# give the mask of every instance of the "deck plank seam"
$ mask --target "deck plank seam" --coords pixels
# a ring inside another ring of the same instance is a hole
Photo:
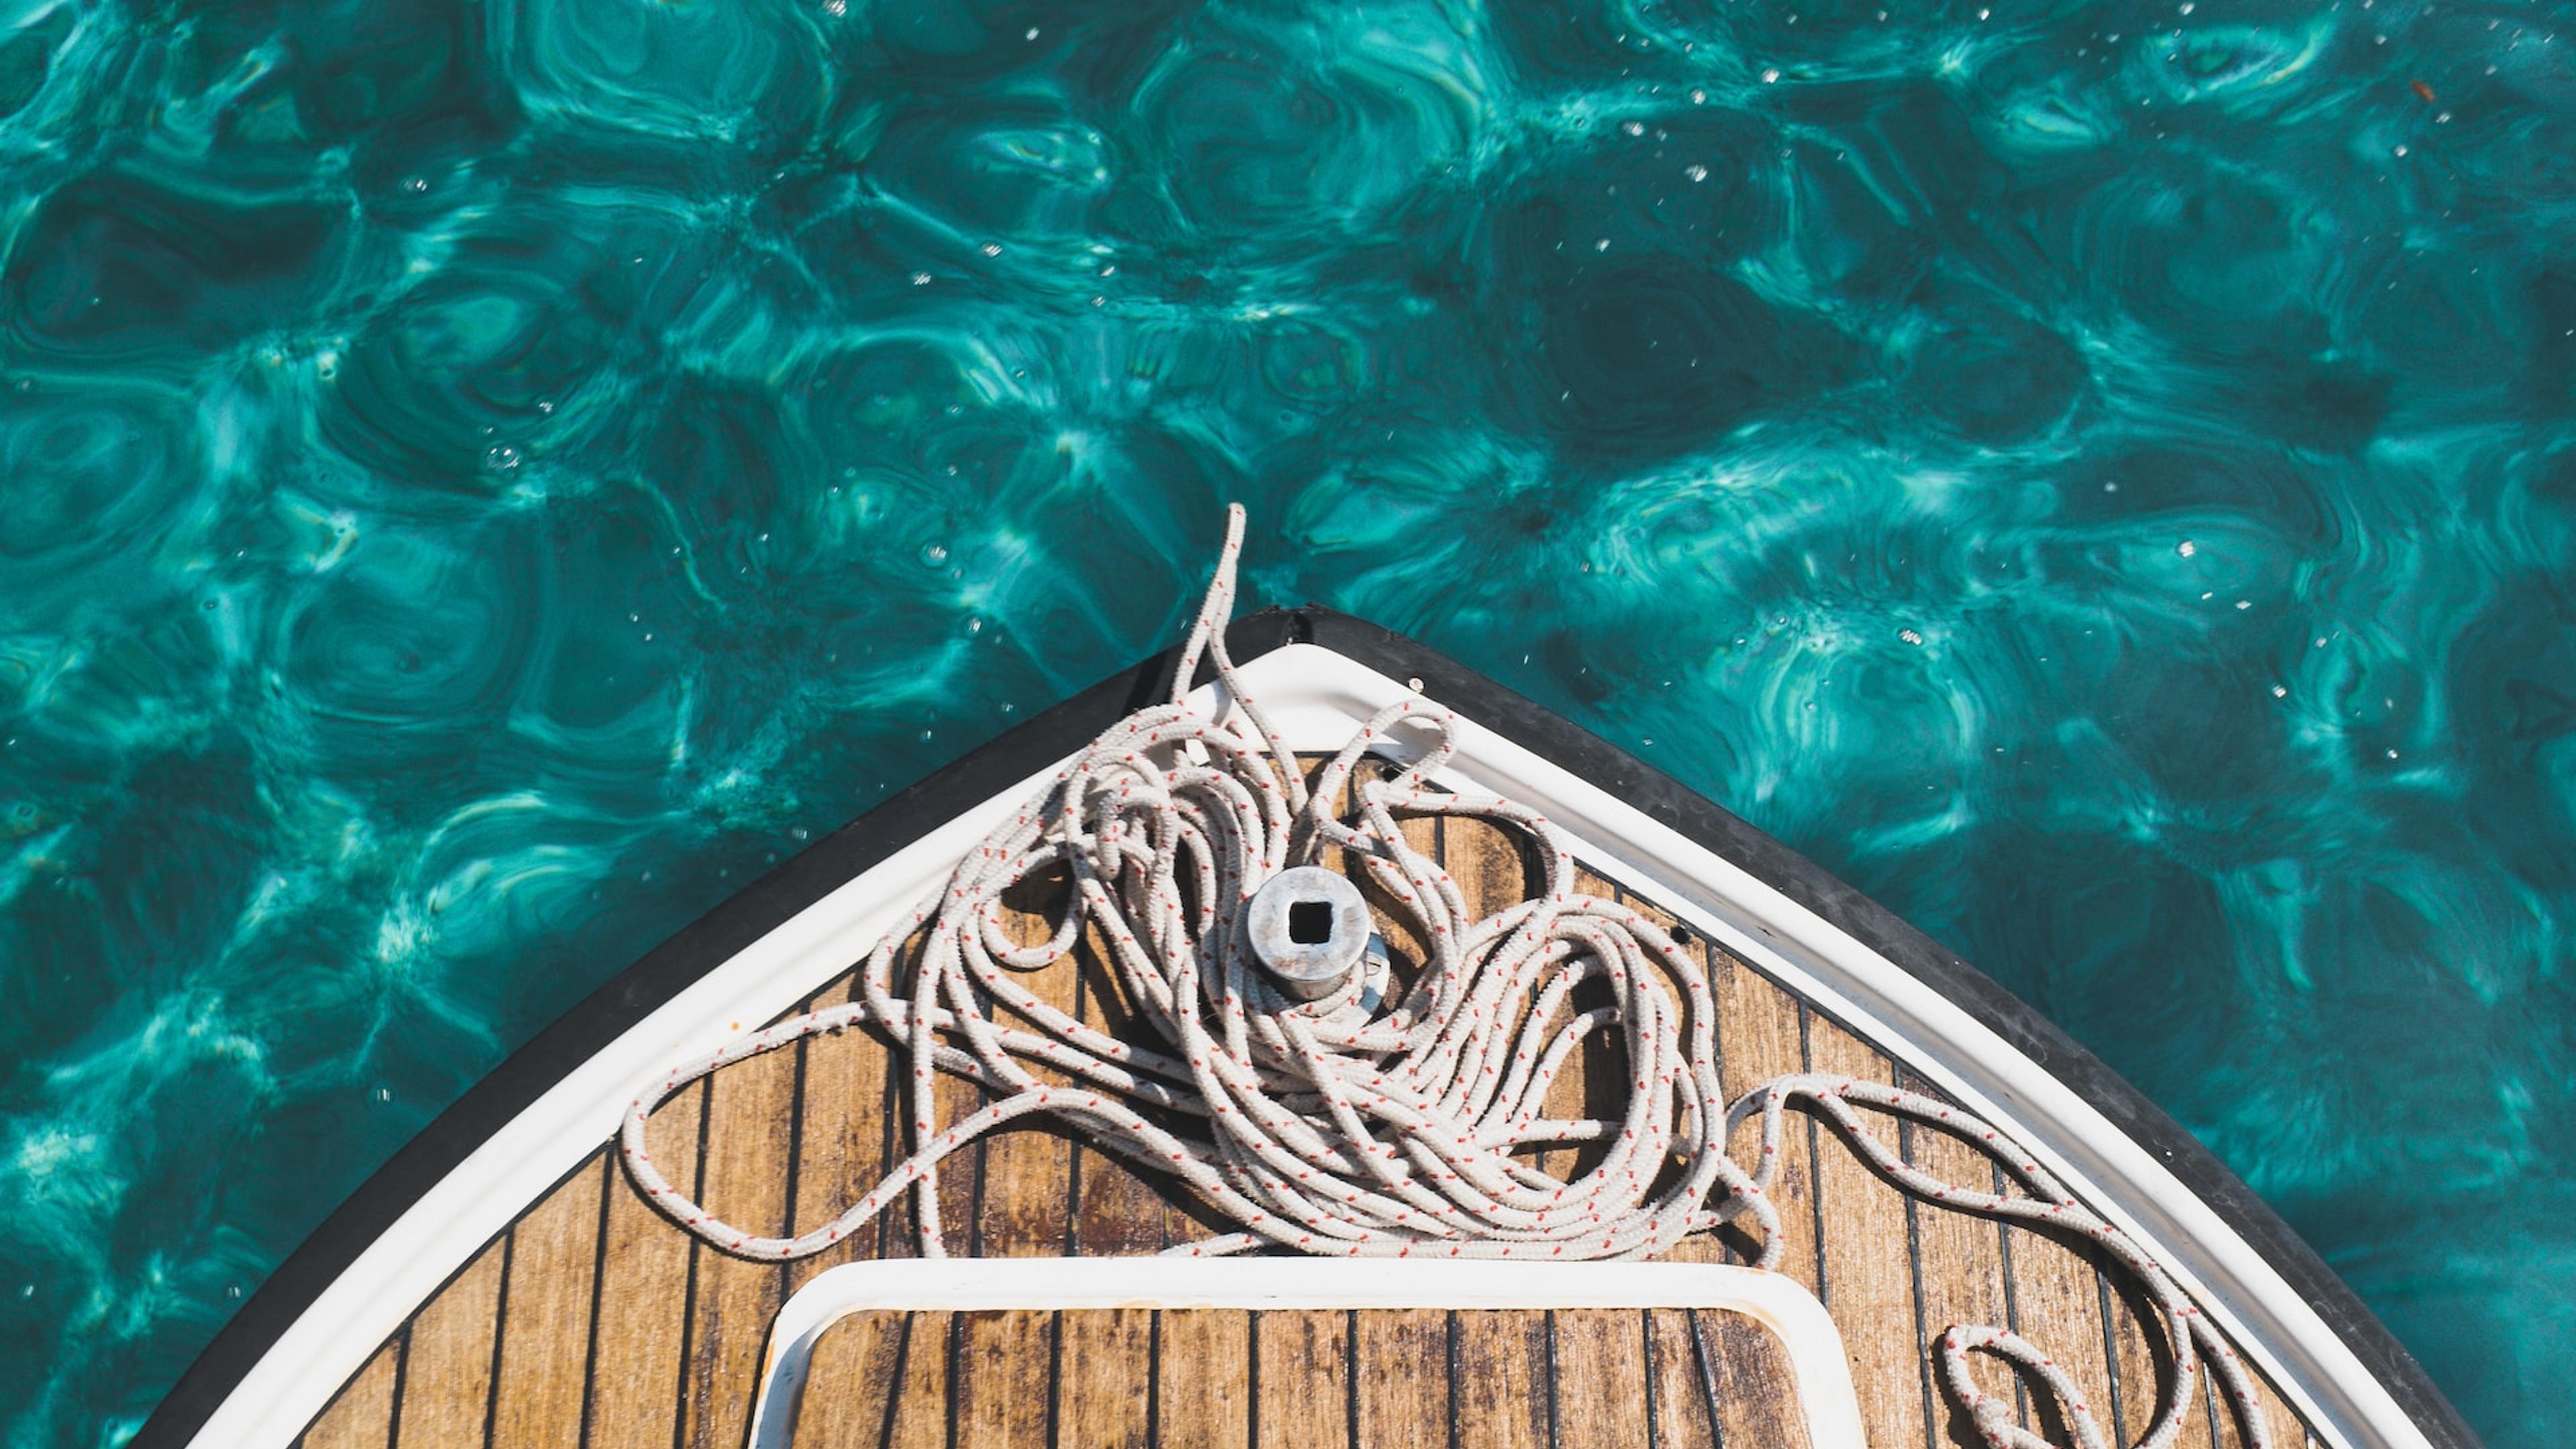
[[[1059,1309],[1052,1314],[1049,1330],[1049,1362],[1047,1388],[1045,1441],[1048,1449],[1059,1449],[1061,1438],[1063,1348],[1065,1332],[1064,1311]]]
[[[1553,1309],[1543,1313],[1544,1363],[1546,1385],[1547,1449],[1561,1449],[1561,1397],[1560,1393],[1557,1315]]]
[[[914,1330],[919,1314],[906,1311],[902,1316],[902,1325],[898,1333],[895,1358],[887,1380],[888,1387],[880,1424],[879,1441],[880,1449],[890,1449],[894,1442],[894,1433],[909,1365],[909,1358]]]
[[[2123,1378],[2118,1347],[2118,1321],[2115,1315],[2109,1283],[2098,1253],[2089,1249],[2084,1256],[2093,1269],[2103,1327],[2109,1402],[2116,1442],[2129,1443],[2126,1421]]]
[[[1163,1312],[1157,1308],[1149,1314],[1147,1384],[1147,1449],[1162,1449],[1162,1368]]]
[[[1911,1193],[1904,1195],[1907,1247],[1916,1344],[1917,1375],[1924,1417],[1924,1449],[1938,1449],[1940,1438],[1937,1398],[1932,1380],[1929,1327],[1926,1315],[1924,1273],[1918,1200]],[[1910,1121],[1898,1119],[1898,1158],[1911,1164],[1916,1159]],[[1891,1069],[1890,1075],[1901,1080],[1903,1073]]]
[[[1644,1409],[1647,1449],[1661,1449],[1661,1440],[1657,1394],[1660,1372],[1652,1310],[1640,1310],[1638,1315],[1641,1327],[1641,1361],[1643,1365]]]
[[[686,1449],[694,1336],[697,1317],[697,1297],[700,1257],[705,1245],[693,1236],[688,1245],[689,1253],[682,1298],[681,1327],[677,1356],[672,1436],[673,1449]],[[704,1202],[716,1076],[711,1075],[699,1083],[698,1143],[693,1170],[693,1200]]]
[[[490,1449],[494,1441],[505,1348],[508,1299],[517,1223],[502,1235],[502,1257],[495,1300],[490,1368],[487,1380],[484,1419],[481,1440],[486,1449]]]
[[[411,1331],[407,1322],[395,1335],[393,1379],[386,1437],[386,1449],[399,1449],[403,1399],[407,1384]]]
[[[1723,1421],[1719,1407],[1714,1365],[1697,1309],[1693,1307],[1683,1310],[1692,1341],[1693,1351],[1709,1424],[1713,1449],[1724,1449]]]
[[[614,1157],[604,1152],[601,1156],[601,1190],[595,1229],[590,1298],[582,1377],[582,1392],[577,1445],[587,1449],[593,1432],[596,1375],[599,1355],[601,1308],[607,1274],[607,1247],[616,1169]]]
[[[1260,1331],[1262,1314],[1258,1310],[1247,1312],[1246,1384],[1247,1404],[1247,1449],[1259,1449],[1260,1435],[1261,1377]]]
[[[1820,1136],[1815,1114],[1805,1112],[1808,1151],[1806,1177],[1815,1235],[1814,1286],[1817,1299],[1830,1313],[1831,1301],[1827,1261],[1827,1240]],[[1797,1007],[1801,1072],[1814,1072],[1812,1032],[1813,1009],[1804,999],[1793,995]]]
[[[2009,1224],[1998,1218],[1994,1223],[2001,1256],[2007,1330],[2018,1336],[2023,1332],[2019,1306],[2012,1232]],[[2018,1422],[2028,1428],[2032,1422],[2031,1407],[2026,1384],[2019,1373],[2012,1375]],[[1990,1190],[1999,1196],[2007,1194],[2009,1186],[2001,1165],[1989,1160]]]
[[[779,1231],[784,1236],[795,1236],[807,1100],[809,1052],[815,1041],[810,1037],[795,1043]],[[777,1265],[779,1298],[782,1302],[795,1291],[796,1264],[790,1260]],[[798,1004],[798,1015],[812,1012],[823,993],[818,992]]]
[[[1458,1312],[1453,1309],[1445,1314],[1447,1406],[1446,1429],[1448,1449],[1461,1449],[1459,1410],[1462,1377],[1460,1321]]]

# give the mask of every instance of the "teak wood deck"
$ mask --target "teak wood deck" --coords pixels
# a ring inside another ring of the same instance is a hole
[[[856,1315],[819,1343],[796,1427],[797,1446],[1083,1449],[1214,1445],[1434,1449],[1804,1445],[1785,1357],[1767,1331],[1725,1312],[1661,1310],[1247,1312],[1136,1310]],[[788,1266],[735,1259],[696,1241],[645,1205],[604,1143],[414,1312],[304,1433],[301,1449],[742,1449],[770,1319],[793,1290],[838,1263],[917,1254],[909,1215],[893,1211],[833,1251]],[[1790,1275],[1819,1295],[1843,1334],[1871,1449],[1977,1445],[1933,1382],[1925,1346],[1953,1322],[2005,1324],[2053,1351],[2121,1445],[2142,1435],[2171,1366],[2136,1302],[2086,1245],[1917,1203],[1873,1175],[1828,1127],[1794,1118],[1778,1186]],[[856,1029],[731,1067],[675,1096],[652,1122],[655,1158],[722,1219],[786,1232],[838,1212],[901,1159],[898,1058]],[[996,1256],[1141,1255],[1223,1230],[1186,1197],[1045,1124],[993,1133],[942,1168],[942,1209],[951,1253]],[[1729,1098],[1785,1071],[1829,1070],[1930,1091],[1904,1064],[1725,952],[1692,938],[1717,993],[1723,1081]],[[1479,914],[1522,897],[1532,874],[1512,840],[1477,822],[1419,820],[1406,827],[1451,870]],[[1036,994],[1114,1032],[1127,1024],[1116,977],[1084,946],[1028,979]],[[1559,1080],[1551,1116],[1615,1101],[1622,1076],[1615,1045],[1587,1044],[1584,1068]],[[1965,1145],[1907,1130],[1899,1150],[1936,1174],[2003,1182]],[[2239,1449],[2244,1430],[2204,1387],[2179,1449]],[[2260,1407],[2284,1449],[2318,1443],[2268,1383]],[[1732,1232],[1682,1244],[1678,1261],[1747,1261],[1751,1243]],[[1017,903],[1034,941],[1063,896],[1034,883]],[[2022,1392],[2022,1421],[2062,1445],[2067,1431]],[[943,1119],[958,1116],[981,1089],[942,1077]],[[1399,974],[1420,955],[1398,926],[1385,925]],[[1537,1155],[1551,1173],[1576,1171],[1579,1149]],[[846,974],[807,1006],[849,999]],[[2003,1384],[2003,1365],[1980,1358],[1986,1384]]]

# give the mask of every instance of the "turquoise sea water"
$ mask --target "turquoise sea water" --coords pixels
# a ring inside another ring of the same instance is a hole
[[[2297,1225],[2413,1347],[2497,1449],[2576,1440],[2576,986],[2576,6],[2465,0],[1765,3],[960,3],[956,0],[0,0],[0,1281],[0,1434],[11,1447],[116,1443],[277,1260],[404,1138],[558,1010],[772,862],[1015,721],[1170,640],[1231,498],[1253,509],[1248,594],[1327,603],[1406,631],[1635,749],[1857,882],[2040,1005],[2204,1137]]]

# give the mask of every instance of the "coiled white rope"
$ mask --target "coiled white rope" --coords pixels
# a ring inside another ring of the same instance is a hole
[[[1776,1267],[1785,1245],[1770,1197],[1784,1110],[1799,1103],[1824,1116],[1882,1176],[1928,1202],[2090,1238],[2138,1278],[2160,1310],[2176,1364],[2142,1449],[2164,1449],[2180,1432],[2204,1355],[2238,1404],[2253,1404],[2244,1368],[2162,1269],[1987,1125],[1928,1097],[1836,1075],[1787,1075],[1726,1106],[1718,1075],[1715,1002],[1705,972],[1659,925],[1621,903],[1578,892],[1569,842],[1537,813],[1501,797],[1451,794],[1429,784],[1452,754],[1450,713],[1417,698],[1380,712],[1308,783],[1224,651],[1245,517],[1234,507],[1213,581],[1179,657],[1171,698],[1121,719],[983,842],[867,956],[856,1001],[779,1022],[671,1070],[631,1104],[620,1137],[628,1173],[657,1208],[715,1248],[777,1262],[826,1250],[912,1191],[924,1254],[944,1255],[936,1181],[941,1159],[999,1125],[1041,1113],[1079,1128],[1098,1148],[1178,1179],[1241,1229],[1174,1251],[1206,1255],[1270,1246],[1323,1255],[1591,1260],[1650,1256],[1743,1214],[1764,1239],[1759,1266]],[[721,1222],[667,1182],[646,1149],[650,1113],[685,1085],[747,1058],[865,1023],[909,1055],[912,1155],[833,1221],[788,1239]],[[1360,971],[1322,1000],[1299,1002],[1276,990],[1256,965],[1239,926],[1244,903],[1264,880],[1331,847],[1347,852],[1406,916],[1427,957],[1409,989],[1367,1010]],[[1967,1355],[1982,1349],[2047,1385],[2083,1449],[2109,1449],[2076,1385],[2040,1348],[2001,1328],[1952,1326],[1937,1343],[1942,1385],[1994,1449],[2048,1449],[1975,1381]],[[1476,920],[1444,868],[1406,843],[1398,816],[1479,818],[1524,836],[1545,866],[1539,895]],[[1040,1000],[1015,979],[1063,959],[1088,929],[1101,943],[1153,1046],[1117,1039]],[[2025,1192],[1993,1194],[1934,1179],[1866,1131],[1856,1107],[1907,1118],[1971,1143],[2003,1167]],[[1542,1105],[1573,1050],[1594,1034],[1617,1032],[1632,1076],[1618,1119],[1550,1119]],[[1006,889],[1059,867],[1072,876],[1073,902],[1046,942],[1016,944],[1001,912]],[[1563,1182],[1513,1154],[1534,1144],[1598,1143],[1590,1170]],[[932,1086],[940,1070],[981,1084],[996,1100],[942,1126]],[[1416,763],[1383,780],[1354,773],[1371,747],[1408,733],[1422,749]],[[1186,703],[1201,657],[1212,662],[1233,708],[1212,719]],[[1725,1151],[1731,1129],[1758,1114],[1761,1156],[1748,1174]],[[1604,981],[1610,1005],[1571,1011],[1577,986]],[[2270,1449],[2259,1412],[2246,1414],[2256,1449]],[[1348,786],[1359,804],[1349,820],[1330,808]]]

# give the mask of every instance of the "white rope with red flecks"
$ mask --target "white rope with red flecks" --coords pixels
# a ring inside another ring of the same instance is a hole
[[[1625,904],[1577,891],[1570,843],[1536,812],[1500,797],[1450,793],[1429,783],[1451,757],[1452,715],[1417,697],[1380,712],[1309,783],[1224,651],[1245,518],[1236,506],[1210,589],[1179,655],[1171,696],[1109,728],[983,842],[867,956],[856,1001],[777,1022],[664,1074],[631,1103],[620,1136],[626,1170],[656,1207],[712,1246],[746,1258],[783,1262],[827,1250],[911,1191],[924,1254],[943,1256],[937,1174],[943,1158],[1008,1121],[1042,1115],[1079,1128],[1096,1147],[1177,1179],[1241,1229],[1174,1251],[1214,1255],[1270,1246],[1323,1255],[1587,1260],[1650,1257],[1736,1216],[1751,1216],[1764,1243],[1758,1266],[1776,1267],[1785,1241],[1771,1198],[1783,1112],[1796,1103],[1825,1117],[1880,1175],[1923,1200],[2090,1240],[2139,1279],[2160,1310],[2177,1364],[2142,1449],[2164,1449],[2180,1432],[2204,1359],[2239,1404],[2252,1404],[2246,1371],[2164,1271],[1985,1123],[1927,1097],[1841,1076],[1788,1075],[1724,1104],[1708,975],[1666,930]],[[647,1151],[647,1122],[656,1106],[698,1078],[810,1036],[863,1025],[909,1058],[911,1155],[836,1219],[791,1238],[770,1237],[722,1222],[667,1181]],[[1332,846],[1359,863],[1425,948],[1411,986],[1368,1010],[1360,973],[1320,1001],[1298,1002],[1270,986],[1239,931],[1242,907],[1258,884]],[[2017,1364],[2057,1396],[2082,1449],[2108,1449],[2098,1422],[2070,1377],[2036,1346],[2003,1328],[1954,1326],[1936,1344],[1943,1387],[1995,1449],[2048,1449],[1975,1381],[1967,1355],[1979,1349]],[[1398,817],[1474,817],[1523,836],[1544,866],[1539,894],[1476,920],[1446,870],[1406,842]],[[1112,1037],[1034,996],[1017,978],[1063,960],[1085,932],[1106,954],[1152,1045]],[[1906,1118],[1970,1143],[2002,1166],[2023,1191],[1988,1193],[1931,1178],[1864,1130],[1857,1107]],[[1550,1119],[1543,1105],[1572,1052],[1592,1035],[1617,1032],[1634,1075],[1617,1119]],[[1013,941],[1000,902],[1016,883],[1061,868],[1073,880],[1072,904],[1046,942]],[[1571,1182],[1546,1175],[1516,1152],[1567,1142],[1595,1144],[1597,1160]],[[940,1071],[984,1086],[989,1104],[942,1126],[932,1086]],[[1187,703],[1200,659],[1212,662],[1231,707],[1210,716]],[[1363,755],[1402,740],[1416,759],[1389,778],[1356,774]],[[1759,1116],[1759,1166],[1748,1174],[1725,1151],[1733,1127]],[[1573,991],[1597,980],[1609,1004],[1574,1010]],[[1359,804],[1347,819],[1330,808],[1348,786]]]

